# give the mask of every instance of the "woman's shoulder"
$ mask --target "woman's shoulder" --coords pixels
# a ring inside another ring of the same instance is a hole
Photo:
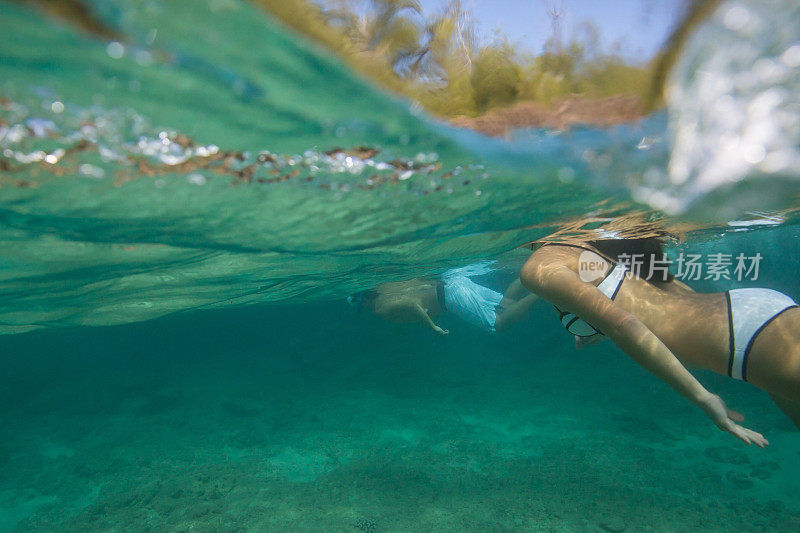
[[[594,248],[588,245],[582,245],[567,243],[548,243],[535,250],[526,263],[526,268],[538,270],[559,267],[567,267],[577,272],[582,263],[587,263],[590,267],[595,265],[603,270],[615,262]]]
[[[560,269],[565,267],[577,272],[578,264],[578,260],[581,250],[576,247],[548,243],[535,250],[523,266],[520,272],[520,279],[524,286],[530,290],[535,290],[536,287],[545,283],[545,278],[556,269]]]

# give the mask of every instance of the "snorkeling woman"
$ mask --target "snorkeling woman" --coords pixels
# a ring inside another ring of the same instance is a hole
[[[489,332],[497,333],[505,331],[525,317],[532,306],[539,298],[523,287],[518,279],[514,280],[503,294],[475,282],[470,278],[492,274],[491,262],[484,261],[448,270],[437,279],[417,278],[405,281],[384,283],[371,290],[348,297],[348,302],[358,309],[369,309],[377,316],[393,322],[412,322],[421,323],[440,335],[446,335],[450,332],[436,324],[433,320],[446,311],[477,327]]]
[[[784,294],[767,289],[737,289],[722,293],[699,294],[674,279],[667,269],[661,238],[648,238],[589,240],[574,244],[549,242],[536,249],[520,271],[521,282],[529,290],[555,305],[564,327],[583,341],[608,337],[630,357],[704,411],[720,429],[729,432],[746,443],[764,447],[769,443],[761,434],[741,426],[743,416],[727,409],[721,398],[705,389],[686,368],[702,368],[749,382],[766,391],[800,429],[800,310],[795,302]],[[586,264],[598,265],[599,277],[590,281],[585,271]]]

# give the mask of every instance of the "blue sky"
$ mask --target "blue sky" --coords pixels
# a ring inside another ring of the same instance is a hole
[[[463,5],[472,10],[480,34],[485,41],[491,40],[495,30],[499,30],[513,42],[536,52],[541,51],[542,46],[551,33],[550,21],[547,15],[546,5],[563,5],[562,35],[568,39],[574,28],[584,20],[592,21],[600,30],[602,43],[607,47],[616,42],[620,42],[622,55],[630,60],[646,60],[651,58],[666,39],[672,27],[680,16],[685,0],[462,0]],[[432,14],[440,10],[447,0],[420,0],[425,14]]]
[[[514,42],[538,52],[551,33],[551,26],[546,7],[562,5],[562,35],[568,38],[576,26],[586,19],[592,22],[600,29],[602,43],[607,46],[619,41],[624,57],[631,59],[650,59],[665,40],[682,12],[683,0],[462,0],[464,6],[471,8],[480,32],[484,39],[490,39],[495,30],[499,30]],[[447,0],[421,0],[424,13],[438,12]]]

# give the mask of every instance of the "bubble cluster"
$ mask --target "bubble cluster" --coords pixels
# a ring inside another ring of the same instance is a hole
[[[153,183],[158,188],[163,188],[171,176],[182,176],[182,183],[200,186],[227,175],[230,185],[271,186],[279,184],[346,193],[356,190],[369,190],[403,184],[399,190],[424,195],[435,193],[452,194],[456,186],[468,187],[476,180],[488,178],[489,174],[479,165],[461,166],[445,171],[437,153],[419,153],[411,157],[383,157],[380,148],[370,146],[336,147],[323,151],[315,149],[296,154],[274,153],[266,149],[254,152],[222,149],[218,145],[198,143],[188,135],[166,129],[154,131],[143,117],[97,108],[86,110],[56,100],[44,107],[52,112],[49,118],[31,116],[29,109],[7,100],[0,111],[5,111],[0,117],[0,170],[13,174],[20,173],[35,164],[48,165],[40,168],[60,177],[71,176],[101,180],[111,177],[117,186],[139,178],[161,176],[163,180]],[[35,185],[27,180],[15,180],[18,187]],[[48,150],[40,146],[46,139]]]
[[[692,36],[677,64],[668,88],[670,120],[674,146],[671,154],[668,177],[660,188],[634,191],[641,200],[671,212],[680,212],[710,193],[745,180],[762,178],[800,180],[800,76],[797,69],[800,64],[800,5],[795,2],[774,3],[745,0],[730,0],[722,3],[713,15]]]

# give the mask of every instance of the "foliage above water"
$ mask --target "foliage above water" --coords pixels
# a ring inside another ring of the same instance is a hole
[[[547,104],[567,96],[605,97],[624,94],[644,98],[650,89],[651,65],[635,65],[624,60],[616,50],[608,51],[602,46],[598,29],[590,22],[583,23],[569,39],[562,39],[555,30],[541,54],[533,54],[514,45],[500,34],[490,43],[480,43],[471,13],[457,0],[450,0],[439,14],[423,20],[418,0],[370,0],[366,10],[359,10],[353,0],[331,0],[322,7],[310,0],[252,0],[257,4],[266,8],[286,25],[337,53],[358,71],[388,88],[416,101],[427,110],[440,116],[479,115],[494,107],[503,107],[522,101],[533,101]],[[548,16],[543,8],[542,17]]]

